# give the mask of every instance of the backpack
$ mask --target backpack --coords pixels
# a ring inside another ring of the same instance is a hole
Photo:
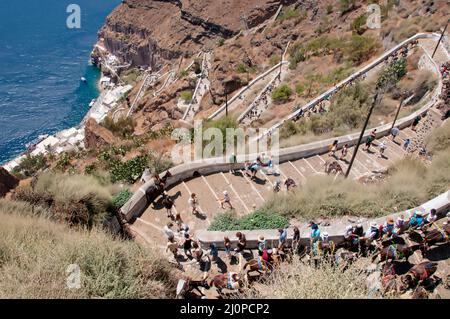
[[[262,258],[264,260],[267,262],[269,261],[269,257],[266,247],[263,251]]]

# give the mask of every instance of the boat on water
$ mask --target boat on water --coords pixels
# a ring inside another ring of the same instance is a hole
[[[80,80],[85,83],[87,83],[87,79],[85,77],[81,77],[81,79]]]
[[[97,99],[92,99],[89,105],[89,107],[91,107],[95,104],[96,100]]]

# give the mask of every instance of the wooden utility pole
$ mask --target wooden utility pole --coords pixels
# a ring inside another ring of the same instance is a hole
[[[358,151],[360,145],[364,135],[364,133],[367,127],[372,113],[375,107],[378,102],[378,98],[380,94],[379,90],[377,90],[374,97],[373,102],[370,109],[361,132],[350,162],[349,166],[346,172],[345,177],[346,179],[349,175],[352,167]]]
[[[432,57],[433,59],[434,57],[434,56],[443,38],[449,23],[450,19],[448,19],[446,24],[442,32],[438,42],[433,52]]]

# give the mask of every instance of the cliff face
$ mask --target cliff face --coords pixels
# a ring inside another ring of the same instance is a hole
[[[0,167],[0,198],[4,196],[10,191],[16,187],[19,183],[19,180],[8,172],[7,170],[2,167]]]
[[[253,27],[263,22],[274,15],[280,4],[287,4],[295,2],[295,0],[235,0],[221,1],[199,0],[126,0],[110,14],[105,25],[99,32],[99,37],[106,49],[126,62],[130,62],[136,66],[145,66],[158,67],[166,61],[183,56],[189,56],[205,48],[212,48],[222,38],[229,38],[237,34],[240,30]]]

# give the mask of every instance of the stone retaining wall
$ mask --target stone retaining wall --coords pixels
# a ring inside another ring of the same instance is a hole
[[[429,213],[432,208],[437,210],[439,219],[445,217],[450,207],[450,191],[448,191],[418,207],[392,215],[395,219],[402,214],[404,214],[406,218],[410,212],[419,211]],[[220,249],[224,249],[224,245],[223,240],[225,236],[229,237],[234,248],[236,246],[238,239],[235,237],[236,231],[212,231],[202,230],[196,232],[196,236],[202,247],[206,249],[211,243],[215,243]],[[256,249],[258,244],[258,236],[263,235],[269,247],[276,247],[278,244],[278,231],[274,229],[269,230],[240,231],[245,234],[247,241],[247,247],[250,249]],[[343,235],[345,232],[345,226],[347,225],[342,223],[338,225],[332,225],[324,227],[320,226],[321,232],[326,231],[329,233],[330,239],[337,243],[341,243],[344,239]],[[304,245],[309,245],[309,230],[305,224],[303,227],[299,227],[301,236],[300,243]],[[385,217],[381,217],[374,220],[361,222],[365,230],[370,226],[370,222],[374,221],[382,225],[385,221]],[[288,243],[292,243],[293,229],[289,227],[288,234]]]

